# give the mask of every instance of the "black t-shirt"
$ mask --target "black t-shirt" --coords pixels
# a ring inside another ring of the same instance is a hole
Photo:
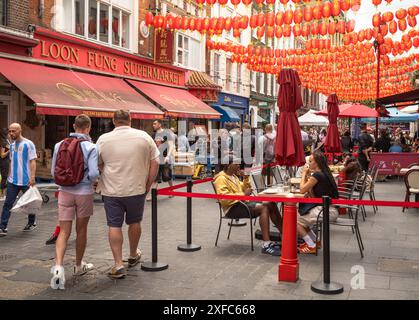
[[[5,153],[6,152],[9,150],[10,146],[8,142],[6,141],[1,141],[0,143],[0,147],[5,149]],[[0,156],[0,162],[2,165],[8,163],[9,163],[9,155],[4,158],[1,158]]]
[[[372,147],[374,143],[373,139],[368,133],[364,132],[359,137],[359,151],[361,154],[363,150],[368,148]]]
[[[336,198],[338,197],[338,193],[336,187],[332,185],[328,178],[327,177],[323,172],[316,172],[311,175],[317,180],[316,184],[313,188],[313,192],[315,197],[319,197],[328,196],[332,198]]]
[[[385,152],[389,152],[389,150],[391,146],[391,142],[389,138],[387,136],[386,138],[382,137],[375,142],[375,143],[374,147],[379,151]]]

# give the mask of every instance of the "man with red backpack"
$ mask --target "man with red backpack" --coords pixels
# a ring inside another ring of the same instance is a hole
[[[54,289],[64,289],[65,279],[64,273],[63,260],[68,240],[70,236],[72,227],[72,222],[76,217],[76,229],[77,233],[76,246],[76,263],[73,269],[73,274],[76,276],[82,275],[94,267],[91,265],[82,261],[87,241],[87,227],[89,220],[93,213],[93,202],[94,190],[93,185],[96,181],[99,175],[98,164],[98,156],[96,146],[91,141],[89,134],[91,127],[91,119],[87,116],[83,114],[77,116],[73,125],[75,132],[70,134],[70,137],[63,140],[55,145],[52,163],[52,173],[55,183],[59,185],[58,208],[58,215],[60,227],[60,231],[56,244],[56,265],[50,269],[53,276],[51,280],[51,287]]]

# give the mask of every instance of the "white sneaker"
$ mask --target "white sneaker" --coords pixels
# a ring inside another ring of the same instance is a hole
[[[93,269],[94,265],[90,263],[87,263],[83,261],[82,262],[80,266],[74,266],[73,271],[73,275],[75,276],[79,276],[83,275],[89,271]]]
[[[51,280],[51,288],[56,290],[59,289],[63,290],[65,289],[64,284],[65,286],[65,280],[64,267],[62,266],[56,266],[58,265],[51,267],[51,272],[53,275],[52,279]]]
[[[4,201],[5,199],[5,197],[4,196],[0,196],[0,201]]]

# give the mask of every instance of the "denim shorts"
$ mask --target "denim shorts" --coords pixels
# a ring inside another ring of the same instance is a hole
[[[129,225],[142,222],[146,194],[142,195],[138,195],[126,197],[119,197],[103,196],[104,204],[107,220],[108,227],[121,228],[125,218],[125,223]]]

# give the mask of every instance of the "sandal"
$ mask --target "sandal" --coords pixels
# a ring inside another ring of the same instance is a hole
[[[316,252],[316,247],[310,247],[305,243],[303,244],[301,244],[298,248],[298,252],[302,254],[315,254]]]

